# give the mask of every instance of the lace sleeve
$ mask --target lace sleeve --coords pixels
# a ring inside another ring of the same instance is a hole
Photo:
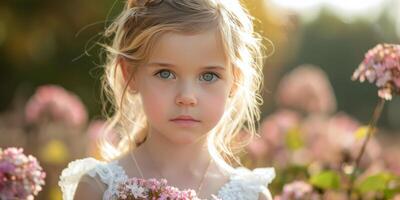
[[[224,200],[258,200],[261,193],[267,200],[272,200],[272,197],[267,187],[269,183],[273,180],[275,176],[275,172],[273,168],[259,168],[252,170],[252,171],[244,167],[240,167],[235,169],[234,173],[231,175],[230,182],[223,187],[219,193],[218,196]]]
[[[74,195],[78,184],[82,176],[87,173],[94,168],[99,164],[103,162],[97,160],[93,158],[83,158],[85,159],[81,159],[73,161],[68,164],[68,167],[63,170],[60,177],[59,183],[58,183],[61,189],[63,197],[63,200],[73,200]]]

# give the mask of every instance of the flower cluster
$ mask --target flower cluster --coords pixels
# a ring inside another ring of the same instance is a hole
[[[4,150],[0,149],[0,199],[25,199],[32,200],[36,194],[37,195],[39,191],[41,191],[44,184],[44,179],[46,175],[43,171],[36,158],[31,155],[27,156],[23,154],[23,149],[12,148],[8,148]]]
[[[337,104],[334,92],[327,75],[322,69],[317,66],[308,64],[304,64],[297,67],[289,73],[284,76],[277,87],[276,98],[276,102],[278,106],[286,107],[310,113],[331,113],[336,112]]]
[[[148,199],[161,200],[201,200],[197,196],[195,191],[190,189],[180,191],[178,188],[167,185],[167,182],[164,178],[159,181],[155,179],[146,179],[132,178],[124,181],[118,184],[117,188],[117,192],[114,196],[114,200],[144,200]],[[218,200],[215,196],[213,200]]]
[[[27,122],[32,123],[37,123],[44,119],[50,118],[50,120],[67,123],[67,124],[75,126],[79,126],[86,123],[87,119],[87,114],[86,109],[79,97],[72,93],[59,86],[55,85],[45,85],[38,88],[34,95],[30,98],[27,104],[25,109],[26,117]]]
[[[278,174],[283,174],[275,179],[270,186],[272,193],[276,194],[274,200],[283,200],[296,199],[300,200],[329,199],[341,200],[356,199],[394,199],[400,197],[400,163],[398,158],[400,151],[396,141],[382,134],[380,138],[368,136],[377,131],[384,132],[375,125],[383,107],[384,98],[380,98],[378,105],[373,114],[373,119],[368,126],[363,124],[355,118],[343,111],[336,111],[336,101],[328,79],[318,68],[307,66],[300,66],[284,77],[278,87],[277,110],[266,117],[260,122],[259,131],[260,137],[254,139],[247,147],[249,157],[245,157],[243,162],[252,168],[260,166],[275,166]],[[400,53],[388,57],[390,51],[394,54],[396,47],[381,45],[378,49],[382,50],[381,68],[375,68],[378,62],[371,64],[372,55],[378,56],[376,52],[372,50],[366,57],[364,68],[368,66],[370,71],[363,71],[359,69],[355,76],[361,80],[369,80],[379,82],[382,86],[389,85],[393,88],[399,88],[399,65]],[[390,80],[384,80],[379,76],[382,69],[390,70]],[[327,84],[322,87],[316,85]],[[391,49],[385,51],[385,47]],[[385,191],[393,191],[391,194]]]
[[[390,44],[378,44],[377,46],[367,52],[364,59],[355,72],[353,73],[352,80],[360,80],[360,82],[364,82],[367,79],[371,83],[375,82],[376,86],[380,88],[377,94],[382,98],[386,100],[391,100],[393,94],[400,94],[400,45]]]
[[[274,200],[289,200],[294,199],[298,200],[315,199],[321,199],[319,198],[317,193],[313,192],[313,189],[311,185],[305,182],[301,181],[295,181],[293,182],[285,185],[281,196],[276,196],[275,195]]]

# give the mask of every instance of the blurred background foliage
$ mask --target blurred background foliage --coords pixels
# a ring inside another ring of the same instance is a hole
[[[25,106],[38,87],[42,85],[52,84],[61,86],[79,97],[88,113],[88,122],[101,118],[100,86],[101,66],[104,62],[104,52],[97,43],[105,42],[101,35],[104,29],[123,7],[125,1],[91,0],[71,0],[66,2],[43,0],[1,0],[0,5],[0,109],[1,116],[0,128],[0,147],[19,146],[27,148],[29,153],[42,155],[42,161],[53,170],[52,180],[47,181],[55,185],[60,171],[68,161],[88,155],[90,150],[85,150],[84,139],[79,147],[71,151],[70,147],[77,144],[73,142],[81,135],[91,131],[85,126],[76,128],[77,134],[72,133],[67,137],[64,129],[56,126],[42,127],[25,124]],[[241,0],[256,20],[255,25],[257,30],[265,39],[264,43],[268,57],[265,61],[265,88],[263,93],[264,101],[262,108],[262,117],[266,118],[274,113],[280,105],[277,93],[280,81],[284,75],[301,65],[310,64],[322,69],[332,88],[333,97],[335,101],[332,112],[343,111],[366,125],[378,100],[375,86],[351,82],[350,77],[364,57],[364,53],[378,43],[400,43],[400,2],[396,0],[341,1],[344,5],[335,5],[326,1],[254,0]],[[398,138],[400,127],[400,98],[395,98],[385,107],[378,126],[389,141]],[[11,128],[21,125],[22,132],[42,132],[44,136],[35,139],[35,133],[25,137],[16,136]],[[59,197],[59,192],[56,188],[47,190],[41,194],[43,199]],[[43,150],[29,144],[43,144]],[[51,136],[51,132],[58,132]]]

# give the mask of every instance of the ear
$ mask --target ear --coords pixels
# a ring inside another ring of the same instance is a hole
[[[237,88],[237,86],[235,82],[234,83],[233,81],[232,86],[229,93],[229,98],[233,97],[235,95]]]
[[[118,59],[118,63],[117,64],[121,69],[121,71],[124,81],[125,84],[128,84],[129,89],[132,93],[136,93],[137,92],[137,88],[135,80],[134,71],[133,66],[125,59],[121,57],[121,58]]]

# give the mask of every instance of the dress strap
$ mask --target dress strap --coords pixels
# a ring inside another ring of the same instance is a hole
[[[102,163],[102,162],[97,160],[93,158],[83,158],[85,159],[81,159],[73,161],[69,163],[67,168],[66,168],[62,171],[58,185],[59,185],[63,194],[63,200],[72,200],[74,196],[77,186],[82,176],[87,173],[98,165]]]
[[[123,169],[116,160],[109,163],[97,160],[93,158],[85,158],[70,162],[66,169],[64,169],[60,177],[59,185],[62,191],[64,200],[72,200],[76,190],[78,184],[82,176],[86,174],[92,177],[99,176],[100,180],[108,186],[106,190],[103,195],[103,200],[109,200],[116,189],[117,183],[120,181],[127,179],[127,175]]]

